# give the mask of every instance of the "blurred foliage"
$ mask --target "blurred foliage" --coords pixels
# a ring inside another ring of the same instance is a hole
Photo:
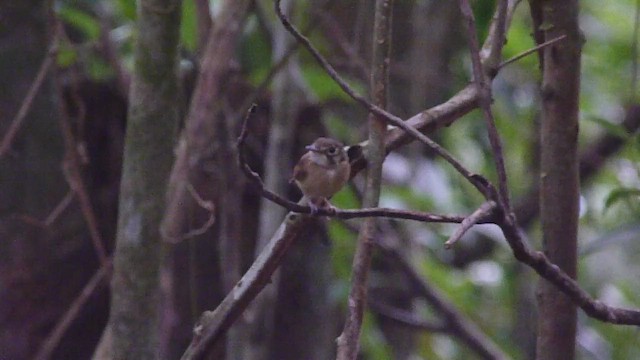
[[[582,256],[580,281],[593,295],[634,307],[640,307],[640,266],[630,266],[640,263],[640,241],[612,241],[618,229],[637,225],[640,218],[640,137],[626,133],[621,126],[625,105],[638,100],[638,93],[632,93],[633,35],[636,0],[607,1],[583,0],[581,22],[586,41],[583,47],[580,143],[584,149],[602,134],[614,134],[626,140],[622,151],[609,160],[598,175],[583,184],[580,238],[581,247],[595,249]],[[498,247],[491,259],[480,259],[466,268],[456,269],[448,263],[441,244],[454,227],[408,223],[404,231],[423,250],[412,252],[412,259],[424,277],[507,351],[517,358],[521,356],[514,341],[513,332],[521,272],[500,236],[494,236]],[[510,191],[515,204],[537,180],[535,150],[537,117],[539,112],[538,83],[540,79],[537,55],[533,54],[502,69],[494,83],[494,113],[504,144]],[[437,213],[470,213],[481,203],[482,197],[444,162],[427,157],[412,147],[387,165],[405,169],[407,175],[387,180],[383,192],[382,204]],[[59,1],[57,13],[67,26],[80,35],[73,47],[63,43],[58,55],[58,63],[64,68],[80,62],[91,78],[106,79],[114,76],[111,67],[96,50],[103,20],[110,24],[110,36],[124,65],[130,65],[132,46],[131,25],[135,18],[135,2],[130,0],[106,1]],[[305,51],[297,56],[303,79],[320,104],[326,105],[324,122],[335,137],[357,142],[364,119],[350,119],[343,107],[357,107]],[[473,171],[497,178],[481,113],[475,111],[438,133],[438,140]],[[580,358],[640,359],[640,349],[637,345],[638,330],[630,327],[607,325],[581,316],[580,327]],[[272,67],[270,35],[254,14],[245,22],[245,32],[239,48],[239,59],[242,73],[250,84],[257,85],[263,80]],[[329,232],[332,242],[332,266],[335,277],[335,298],[339,306],[345,307],[356,235],[352,228],[359,222],[330,221]],[[418,336],[417,351],[421,357],[432,359],[465,359],[475,356],[449,336],[424,333]],[[503,53],[506,60],[533,46],[528,6],[523,1],[513,19]],[[373,319],[366,315],[362,340],[364,357],[368,359],[389,359],[390,351]],[[197,53],[197,20],[193,1],[183,1],[181,39],[185,52]],[[454,80],[452,91],[463,88],[472,76],[466,47],[456,53],[450,64]],[[495,1],[475,1],[474,8],[480,38],[485,38]],[[333,203],[342,208],[358,208],[358,199],[350,188],[334,196]],[[335,55],[335,50],[320,31],[313,30],[311,39],[324,54]],[[366,94],[368,85],[355,76],[343,75],[359,93]],[[540,230],[535,227],[529,230],[532,244],[537,244]],[[492,282],[483,277],[482,266],[497,278]],[[309,10],[301,5],[298,18],[310,21],[302,12]],[[267,20],[278,26],[270,12]],[[412,2],[406,1],[397,6],[411,6]],[[603,258],[609,266],[602,270]]]

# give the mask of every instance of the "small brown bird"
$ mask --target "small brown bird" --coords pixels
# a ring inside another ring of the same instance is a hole
[[[321,137],[305,148],[308,152],[304,154],[294,168],[293,176],[289,182],[295,182],[302,192],[312,210],[312,214],[316,214],[320,207],[331,206],[327,200],[336,193],[345,185],[349,178],[350,174],[350,166],[347,154],[342,143],[333,139]]]

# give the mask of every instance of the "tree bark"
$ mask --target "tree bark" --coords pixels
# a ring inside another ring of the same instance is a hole
[[[112,288],[111,312],[108,326],[111,332],[110,355],[113,359],[133,358],[138,359],[153,359],[157,357],[158,335],[159,268],[161,257],[161,246],[159,226],[164,211],[166,186],[173,158],[173,148],[180,111],[178,102],[177,51],[181,10],[181,2],[174,0],[144,0],[137,3],[138,28],[134,54],[135,61],[130,98],[123,164]]]
[[[579,179],[577,150],[578,128],[578,104],[580,80],[580,62],[582,39],[578,24],[579,9],[577,0],[557,1],[531,1],[532,13],[542,17],[535,32],[543,31],[545,41],[565,34],[569,37],[564,42],[545,48],[542,55],[543,62],[541,140],[540,195],[544,251],[550,260],[574,278],[577,274],[577,236],[579,201]],[[542,280],[538,292],[538,306],[539,310],[537,352],[537,359],[571,359],[575,357],[576,309],[574,304],[552,284]]]
[[[359,340],[367,296],[367,281],[371,262],[373,241],[376,231],[377,220],[373,218],[366,218],[361,225],[354,257],[351,286],[348,302],[348,314],[343,331],[337,340],[337,360],[356,360],[359,349]],[[391,28],[393,8],[393,0],[377,0],[374,27],[372,71],[370,86],[374,104],[382,108],[386,108],[387,102],[391,41]],[[376,115],[370,114],[368,122],[369,134],[369,149],[367,169],[367,177],[363,202],[363,207],[376,207],[379,201],[381,182],[382,165],[386,154],[384,143],[386,132],[386,122]]]

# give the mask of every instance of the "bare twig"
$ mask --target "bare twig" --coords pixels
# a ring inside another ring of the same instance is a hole
[[[83,217],[87,225],[92,243],[98,257],[103,267],[107,265],[108,257],[101,234],[100,234],[98,222],[82,174],[82,165],[83,161],[79,152],[80,148],[76,139],[70,122],[69,110],[64,99],[60,98],[58,102],[59,110],[59,122],[65,146],[65,156],[63,162],[63,171],[66,181],[78,200]],[[79,122],[84,121],[85,113],[84,108],[84,104],[82,104],[76,89],[77,83],[74,78],[72,85],[72,98],[76,103],[79,110]],[[55,81],[59,95],[63,94],[63,86],[60,79],[56,76]],[[60,30],[62,36],[66,37],[63,30]],[[58,23],[57,26],[62,28],[62,24]],[[55,19],[56,23],[60,20]]]
[[[576,304],[589,316],[596,319],[614,324],[635,325],[640,325],[640,310],[620,308],[607,305],[598,300],[593,299],[588,293],[579,286],[579,284],[556,265],[549,261],[545,254],[539,251],[532,250],[524,240],[517,226],[513,217],[506,216],[499,224],[506,239],[513,252],[515,258],[519,261],[526,264],[534,270],[542,277],[553,284]]]
[[[297,235],[306,225],[305,216],[289,214],[274,236],[265,246],[261,253],[237,284],[227,295],[214,311],[205,312],[194,330],[194,335],[191,343],[182,357],[183,360],[192,359],[202,359],[205,355],[207,350],[219,339],[263,288],[270,283],[271,276],[279,265],[284,255]]]
[[[370,217],[364,220],[360,227],[355,252],[353,258],[351,276],[351,285],[347,305],[348,310],[343,330],[336,340],[337,346],[336,360],[355,360],[358,356],[360,344],[360,336],[367,298],[367,285],[373,254],[373,240],[377,231],[377,220]],[[369,88],[372,94],[373,105],[381,109],[385,109],[388,103],[389,81],[389,71],[391,60],[391,42],[393,10],[393,0],[375,0],[375,14],[372,45],[372,68]],[[378,206],[381,191],[383,162],[386,155],[384,140],[386,129],[386,120],[383,114],[369,114],[368,121],[368,149],[365,189],[362,203],[364,207]],[[422,134],[414,129],[417,134]],[[400,123],[405,124],[401,119]]]
[[[75,195],[74,191],[69,191],[65,196],[58,204],[49,214],[44,221],[44,226],[49,226],[53,224],[69,205],[72,201]]]
[[[498,187],[499,193],[498,202],[506,211],[510,211],[510,205],[507,182],[507,176],[505,167],[501,141],[491,109],[492,95],[492,90],[490,84],[486,78],[480,56],[480,48],[478,42],[474,16],[470,4],[468,0],[460,0],[461,13],[466,20],[470,50],[473,67],[474,80],[478,89],[479,99],[479,103],[483,112],[488,131],[488,135],[492,149],[493,155],[498,176]],[[501,49],[504,42],[504,37],[507,12],[507,0],[499,0],[498,5],[496,28],[496,34],[493,45]],[[496,51],[497,54],[502,51]]]
[[[484,203],[475,211],[468,217],[464,219],[460,225],[457,229],[449,238],[444,244],[446,249],[450,249],[473,225],[478,224],[478,222],[488,217],[495,209],[498,205],[493,201],[489,201]]]
[[[0,159],[9,151],[12,142],[23,123],[39,90],[45,79],[56,57],[58,50],[59,31],[56,31],[54,35],[49,49],[32,84],[31,85],[18,111],[3,138],[0,144]]]
[[[199,227],[191,230],[185,233],[178,237],[173,237],[163,231],[163,229],[160,230],[162,235],[165,240],[171,243],[178,243],[191,238],[201,235],[205,233],[212,227],[215,222],[216,218],[215,211],[215,205],[212,201],[204,200],[197,192],[191,183],[187,183],[186,187],[189,193],[199,206],[209,212],[209,217],[205,223]]]
[[[560,36],[540,44],[534,47],[520,53],[507,60],[506,60],[499,64],[498,69],[500,69],[527,56],[542,49],[546,47],[554,44],[565,39],[566,39],[566,35]]]
[[[100,284],[108,285],[108,281],[101,282],[108,279],[111,271],[111,259],[101,266],[88,282],[60,319],[44,341],[34,359],[43,360],[50,359],[53,352],[60,342],[66,331],[82,309],[82,308],[96,290]]]
[[[19,214],[13,215],[18,219],[30,225],[35,226],[42,228],[47,228],[51,226],[68,207],[72,201],[74,197],[74,192],[71,190],[67,192],[67,193],[49,213],[44,220],[37,219],[30,215],[24,214]]]

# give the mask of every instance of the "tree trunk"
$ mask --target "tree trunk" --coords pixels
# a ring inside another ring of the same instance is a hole
[[[577,235],[579,200],[579,186],[577,148],[578,128],[578,105],[580,78],[580,62],[582,39],[578,26],[578,0],[562,1],[532,1],[531,6],[537,25],[536,38],[539,42],[541,30],[544,41],[566,34],[567,40],[544,49],[542,54],[543,70],[542,93],[543,108],[541,124],[541,156],[540,195],[544,250],[549,259],[575,279],[577,273]],[[575,355],[576,313],[575,305],[564,295],[548,282],[542,280],[538,292],[539,319],[538,324],[537,359],[573,359]]]
[[[111,309],[108,328],[111,332],[111,344],[101,344],[111,348],[110,355],[113,359],[133,358],[138,359],[155,359],[158,351],[158,336],[159,270],[161,255],[161,240],[159,226],[164,210],[166,186],[173,158],[173,149],[180,110],[180,102],[175,100],[178,92],[177,67],[177,49],[182,2],[170,0],[144,0],[137,3],[138,28],[135,46],[135,61],[130,98],[121,185],[118,226],[115,251]]]
[[[356,360],[359,350],[359,340],[367,296],[367,282],[371,264],[373,239],[377,231],[377,220],[373,218],[366,218],[361,225],[354,257],[353,264],[351,287],[348,302],[348,312],[343,331],[337,340],[337,360]],[[387,106],[391,41],[391,29],[393,9],[393,0],[377,0],[374,27],[374,32],[372,70],[370,85],[374,104],[383,109]],[[367,156],[367,176],[362,207],[374,207],[378,206],[381,187],[382,166],[385,155],[384,139],[387,125],[385,121],[378,116],[370,114],[368,119],[369,143],[369,152]]]

